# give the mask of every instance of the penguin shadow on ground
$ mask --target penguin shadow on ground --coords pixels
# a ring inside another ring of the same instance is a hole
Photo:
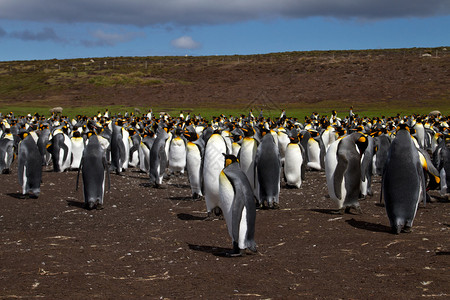
[[[324,214],[335,215],[340,215],[340,214],[339,210],[333,209],[310,209],[310,211],[316,212]]]
[[[190,185],[186,184],[178,183],[173,183],[169,182],[166,184],[170,187],[182,188],[186,189],[190,189]]]
[[[232,250],[231,248],[227,248],[217,247],[202,245],[197,245],[188,243],[188,247],[192,250],[210,254],[220,257],[230,257],[229,254]]]
[[[28,198],[27,195],[23,195],[22,193],[7,193],[7,196],[12,197],[18,199],[24,199]]]
[[[359,229],[363,229],[368,231],[377,232],[391,233],[391,228],[388,226],[383,225],[369,222],[356,220],[352,218],[353,219],[347,220],[345,222],[352,226]]]
[[[178,213],[177,215],[178,219],[185,221],[198,221],[196,220],[202,221],[206,219],[208,217],[195,216],[190,214],[182,213]]]
[[[193,202],[201,200],[199,199],[193,199],[193,197],[191,196],[171,196],[167,198],[168,200],[177,201],[188,201]]]
[[[84,202],[82,202],[71,200],[66,200],[68,206],[73,207],[81,208],[82,209],[86,209]]]

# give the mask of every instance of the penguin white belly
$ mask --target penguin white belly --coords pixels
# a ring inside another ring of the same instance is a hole
[[[220,199],[219,206],[222,210],[223,216],[226,222],[229,235],[232,239],[232,226],[231,228],[232,220],[232,207],[234,196],[234,190],[232,185],[225,173],[221,171],[219,178],[219,187]]]
[[[285,159],[285,152],[287,147],[290,142],[288,135],[284,132],[279,132],[278,135],[278,139],[277,137],[279,151],[281,159],[281,163],[283,166]]]
[[[308,145],[307,149],[308,153],[309,161],[307,164],[308,167],[318,170],[321,170],[320,161],[320,147],[318,142],[313,139],[308,140]]]
[[[67,147],[67,156],[65,161],[63,161],[64,156],[64,152],[62,148],[60,151],[60,159],[62,163],[61,164],[61,172],[62,172],[68,168],[70,167],[71,162],[72,144],[72,143],[69,137],[65,134],[64,135],[64,143]]]
[[[22,192],[24,196],[27,192],[27,169],[25,165],[24,165],[23,170]]]
[[[286,149],[285,155],[285,159],[284,172],[287,184],[295,187],[300,188],[302,182],[301,179],[301,167],[303,160],[300,147],[296,144],[289,144]]]
[[[241,147],[242,146],[237,143],[233,143],[232,145],[232,149],[231,154],[235,155],[237,157],[241,148]]]
[[[129,138],[129,132],[122,128],[122,140],[124,145],[125,151],[125,158],[123,162],[121,167],[124,169],[126,169],[128,168],[129,160],[129,154],[130,149]]]
[[[325,149],[329,149],[328,148],[330,144],[330,130],[328,129],[326,129],[321,136],[322,141],[324,145]]]
[[[72,162],[70,166],[70,168],[74,169],[78,169],[80,166],[81,161],[84,148],[84,142],[82,137],[74,137],[71,139],[72,147]]]
[[[240,222],[239,235],[239,239],[238,244],[240,249],[244,249],[248,247],[247,242],[247,238],[246,240],[247,234],[247,211],[244,205]]]
[[[148,173],[149,171],[149,160],[150,152],[147,146],[142,142],[140,143],[139,152],[139,169],[144,172]]]
[[[169,155],[168,159],[169,163],[169,169],[174,172],[179,172],[184,173],[184,170],[186,166],[186,147],[183,140],[181,138],[177,137],[173,138],[169,149]]]
[[[255,157],[257,148],[255,140],[251,138],[245,138],[241,146],[239,161],[241,170],[245,173],[251,185],[252,189],[255,189]]]
[[[188,174],[188,178],[191,186],[192,194],[197,194],[202,197],[201,186],[201,154],[199,148],[193,142],[188,142],[186,149],[187,150],[186,157],[186,167]]]
[[[205,150],[203,168],[203,176],[204,194],[208,213],[215,207],[219,206],[220,197],[219,192],[219,175],[222,170],[224,166],[224,157],[223,155],[226,151],[226,145],[222,137],[218,134],[213,134],[208,141]]]
[[[376,152],[373,156],[372,161],[372,175],[376,175],[376,164],[377,160],[377,156]]]
[[[340,140],[333,142],[330,146],[326,154],[325,159],[325,170],[327,186],[329,194],[331,199],[338,202],[340,201],[335,194],[334,181],[333,182],[335,170],[338,162],[337,159],[337,150]]]

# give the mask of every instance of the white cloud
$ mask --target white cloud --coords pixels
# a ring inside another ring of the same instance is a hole
[[[163,24],[192,25],[228,23],[261,19],[323,17],[341,18],[378,19],[414,17],[426,17],[450,14],[450,1],[446,0],[304,0],[208,0],[97,0],[73,0],[69,1],[55,0],[0,0],[0,19],[35,21],[44,22],[79,23],[83,22],[113,24],[124,24],[140,26]]]
[[[184,49],[197,49],[201,47],[201,44],[193,40],[192,37],[188,36],[182,36],[182,37],[175,39],[171,41],[171,45],[177,48]]]

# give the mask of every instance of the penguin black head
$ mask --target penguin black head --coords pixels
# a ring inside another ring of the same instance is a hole
[[[361,155],[363,154],[366,149],[368,145],[368,139],[365,135],[361,133],[360,135],[361,135],[356,142],[356,145],[359,150]]]
[[[223,153],[223,154],[225,158],[225,167],[227,167],[233,163],[237,163],[239,162],[238,158],[234,155],[228,154]]]
[[[183,134],[185,138],[189,141],[194,141],[198,139],[198,135],[195,131],[191,132],[192,131],[185,130]]]

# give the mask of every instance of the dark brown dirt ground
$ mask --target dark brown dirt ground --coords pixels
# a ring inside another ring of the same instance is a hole
[[[375,195],[360,202],[364,214],[333,215],[333,202],[328,198],[324,172],[308,171],[306,180],[300,189],[281,189],[280,210],[261,210],[257,212],[256,229],[257,253],[235,258],[223,257],[222,252],[232,248],[224,220],[205,221],[205,201],[192,201],[186,176],[171,176],[164,189],[150,188],[146,175],[131,169],[119,176],[111,175],[111,190],[106,195],[104,209],[90,211],[83,209],[81,189],[75,192],[76,172],[54,173],[47,167],[44,172],[40,198],[36,199],[21,199],[15,161],[12,174],[0,176],[1,193],[0,234],[0,298],[89,299],[97,298],[126,299],[143,297],[153,299],[228,299],[369,299],[448,299],[450,295],[450,234],[450,205],[438,196],[433,203],[421,204],[416,217],[412,233],[396,235],[389,233],[388,221],[384,207],[378,205],[380,177],[374,179]]]

